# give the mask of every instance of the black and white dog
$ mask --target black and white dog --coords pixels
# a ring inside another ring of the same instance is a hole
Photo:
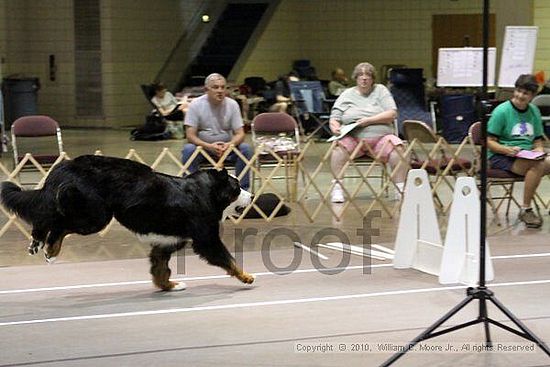
[[[171,272],[168,265],[172,253],[188,245],[192,245],[194,251],[209,263],[220,267],[243,282],[249,284],[254,281],[254,277],[240,269],[220,238],[219,233],[220,222],[228,216],[236,214],[238,209],[251,204],[251,194],[241,189],[237,179],[229,175],[226,170],[217,171],[213,169],[198,172],[183,178],[155,172],[148,166],[126,159],[88,155],[58,164],[50,173],[41,189],[25,191],[12,182],[2,182],[0,200],[3,205],[32,226],[32,241],[28,250],[33,255],[43,246],[46,259],[51,262],[60,252],[63,239],[66,235],[73,233],[84,235],[97,233],[109,223],[113,216],[125,227],[136,234],[140,240],[153,244],[150,255],[152,277],[155,285],[164,291],[184,289],[186,285],[169,281]]]

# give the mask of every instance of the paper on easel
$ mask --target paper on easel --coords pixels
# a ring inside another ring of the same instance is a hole
[[[333,136],[328,139],[327,138],[327,142],[331,142],[342,138],[348,134],[357,127],[359,126],[359,125],[358,121],[354,123],[341,126],[339,135]]]

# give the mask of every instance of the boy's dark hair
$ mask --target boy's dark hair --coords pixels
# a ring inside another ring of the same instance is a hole
[[[523,74],[518,77],[518,78],[515,83],[515,88],[518,88],[533,92],[535,94],[538,92],[539,86],[534,75],[530,74]]]
[[[165,86],[163,83],[159,82],[155,83],[153,83],[152,86],[155,92],[158,92],[167,88]]]

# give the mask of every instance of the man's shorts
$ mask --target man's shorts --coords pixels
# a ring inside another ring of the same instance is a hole
[[[490,168],[503,170],[507,171],[512,172],[512,168],[514,161],[515,163],[516,158],[500,154],[494,154],[489,160],[489,164]]]
[[[387,162],[389,157],[395,146],[403,144],[403,141],[398,137],[392,134],[380,137],[372,138],[358,138],[350,136],[346,136],[338,141],[339,145],[346,149],[350,155],[363,140],[363,144],[357,157],[359,157],[369,153],[368,145],[373,152],[375,157],[380,153],[380,158],[383,162]]]

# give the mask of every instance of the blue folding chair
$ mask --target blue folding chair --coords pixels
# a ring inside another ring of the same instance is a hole
[[[398,132],[400,136],[404,136],[403,123],[406,120],[416,120],[421,121],[427,124],[435,131],[434,121],[433,117],[435,114],[433,110],[428,109],[426,104],[424,86],[423,69],[419,68],[394,68],[389,71],[390,90],[398,108],[398,115],[397,122]]]
[[[299,123],[302,131],[309,137],[319,135],[324,138],[330,137],[332,135],[328,126],[330,111],[327,104],[334,101],[326,99],[323,87],[320,81],[297,81],[293,82],[289,82],[290,96],[293,103],[292,108],[292,112]]]

